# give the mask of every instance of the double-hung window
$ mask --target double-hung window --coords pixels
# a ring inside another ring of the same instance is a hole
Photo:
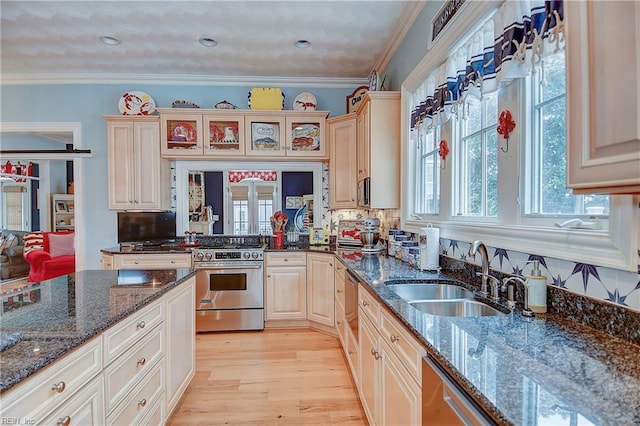
[[[464,111],[459,112],[454,121],[454,140],[453,199],[453,212],[454,216],[479,217],[496,217],[498,210],[498,201],[497,184],[498,180],[497,141],[497,119],[498,103],[497,92],[483,95],[481,99],[469,96],[463,105]]]
[[[414,189],[415,193],[414,214],[419,215],[437,215],[440,210],[440,159],[439,155],[440,127],[435,125],[429,128],[425,125],[420,128],[413,131],[412,137],[414,141],[416,163],[415,164],[415,182]]]

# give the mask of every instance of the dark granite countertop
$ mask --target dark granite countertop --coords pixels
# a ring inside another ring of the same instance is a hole
[[[196,273],[187,269],[167,270],[99,270],[82,271],[45,281],[30,284],[25,288],[1,295],[2,307],[0,314],[0,337],[7,341],[0,356],[0,393],[8,390],[28,377],[130,315],[177,286]]]
[[[554,314],[538,314],[534,319],[528,319],[515,312],[503,316],[468,318],[435,316],[420,312],[398,297],[385,283],[391,280],[410,279],[427,281],[451,276],[412,269],[407,264],[385,256],[363,255],[356,250],[338,250],[337,255],[348,268],[359,276],[385,306],[397,315],[433,356],[487,413],[499,424],[535,424],[558,425],[567,424],[640,425],[640,347],[628,342]]]
[[[135,247],[129,246],[118,246],[99,250],[106,254],[148,254],[171,253],[190,253],[195,246],[185,246],[178,244],[172,244],[170,245],[148,246],[139,246]]]

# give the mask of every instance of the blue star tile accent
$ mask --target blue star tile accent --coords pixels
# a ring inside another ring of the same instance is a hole
[[[618,289],[616,289],[613,294],[607,290],[608,296],[608,300],[615,303],[627,306],[625,302],[627,296],[621,296],[618,291]]]
[[[566,287],[566,280],[562,280],[560,275],[559,273],[556,279],[556,277],[552,277],[553,283],[551,284],[559,287],[564,288]]]
[[[500,269],[502,269],[503,265],[503,259],[505,259],[505,257],[508,261],[509,259],[508,253],[506,249],[496,248],[495,251],[493,258],[498,257],[499,261]]]
[[[544,257],[542,256],[529,254],[528,261],[526,262],[532,262],[536,260],[539,261],[539,264],[548,270],[548,266],[546,265],[546,261]]]
[[[579,272],[582,274],[584,292],[587,293],[588,281],[590,276],[594,276],[597,280],[601,282],[597,271],[597,267],[593,265],[586,264],[580,263],[576,263],[576,264],[571,275],[573,275]]]
[[[523,274],[523,269],[519,268],[516,264],[516,266],[513,266],[513,270],[512,274],[518,276],[522,276]]]

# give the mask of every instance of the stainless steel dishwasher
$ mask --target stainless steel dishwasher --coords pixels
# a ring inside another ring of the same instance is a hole
[[[471,398],[461,386],[456,383],[432,355],[428,354],[423,358],[422,373],[422,426],[483,425],[497,425]]]

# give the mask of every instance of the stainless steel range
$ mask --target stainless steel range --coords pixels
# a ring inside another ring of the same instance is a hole
[[[263,274],[264,245],[258,241],[247,241],[243,238],[230,238],[229,241],[218,241],[193,249],[192,253],[194,268],[198,270],[196,277],[196,331],[264,330],[264,297]]]

